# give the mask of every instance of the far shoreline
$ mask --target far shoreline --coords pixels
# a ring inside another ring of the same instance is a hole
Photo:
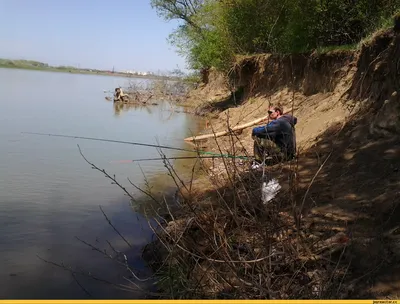
[[[65,69],[60,69],[49,67],[50,68],[30,67],[26,67],[10,66],[0,65],[0,69],[9,69],[14,70],[16,69],[21,70],[34,71],[53,72],[69,74],[95,75],[103,76],[120,77],[128,78],[151,79],[177,80],[179,77],[162,76],[154,75],[133,75],[135,74],[130,75],[125,73],[111,72],[99,72],[101,71],[92,72],[83,70],[73,69],[69,70]]]

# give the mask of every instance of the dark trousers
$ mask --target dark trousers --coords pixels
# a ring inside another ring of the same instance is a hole
[[[267,165],[271,165],[279,163],[285,160],[284,154],[282,153],[280,149],[273,141],[266,139],[258,138],[260,137],[253,137],[254,143],[253,149],[255,161],[259,163],[263,163]]]

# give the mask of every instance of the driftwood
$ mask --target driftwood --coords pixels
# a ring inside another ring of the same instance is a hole
[[[218,132],[210,134],[206,134],[197,136],[190,137],[183,139],[186,141],[198,141],[207,139],[215,137],[219,137],[227,135],[232,132],[241,130],[258,124],[268,119],[270,115],[268,115],[257,119],[241,125],[239,125],[228,130]],[[285,113],[289,113],[293,110],[290,110]]]

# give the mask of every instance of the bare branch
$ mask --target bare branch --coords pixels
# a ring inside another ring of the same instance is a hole
[[[100,205],[99,206],[99,207],[104,216],[109,224],[114,230],[124,241],[131,249],[132,247],[132,246],[124,237],[115,227],[105,213]]]

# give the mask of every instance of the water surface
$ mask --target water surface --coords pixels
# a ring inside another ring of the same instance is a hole
[[[63,134],[160,144],[187,148],[182,139],[196,132],[199,123],[193,118],[182,113],[172,113],[169,105],[131,108],[127,111],[115,111],[112,102],[106,102],[104,90],[127,85],[128,79],[105,76],[82,75],[7,69],[0,69],[0,100],[2,108],[0,115],[0,141],[1,145],[0,162],[0,256],[2,263],[0,275],[0,298],[84,298],[88,296],[79,283],[95,298],[133,298],[143,297],[143,292],[129,293],[117,290],[109,285],[78,277],[78,284],[70,273],[44,262],[39,258],[77,268],[114,282],[121,282],[121,269],[77,240],[76,237],[104,249],[110,250],[105,241],[110,241],[117,249],[127,253],[129,261],[142,270],[145,277],[147,271],[140,259],[140,249],[152,237],[146,219],[140,214],[133,211],[129,200],[120,189],[86,163],[78,151],[77,143],[87,158],[101,168],[112,174],[139,199],[141,194],[129,186],[127,178],[139,186],[144,186],[143,172],[149,180],[158,181],[156,186],[160,192],[169,184],[162,162],[145,162],[138,164],[112,162],[120,160],[159,157],[159,152],[153,148],[100,142],[20,134],[24,131]],[[130,250],[107,223],[98,206],[103,208],[109,218],[134,247]],[[163,150],[168,156],[185,155],[181,152]]]

